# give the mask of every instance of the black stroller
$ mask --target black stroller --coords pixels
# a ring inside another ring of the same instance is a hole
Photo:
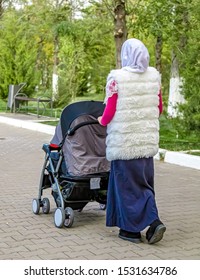
[[[33,199],[32,204],[32,209],[34,214],[39,214],[40,206],[44,214],[48,214],[50,210],[50,202],[48,198],[41,198],[45,189],[50,188],[57,207],[54,214],[54,222],[56,227],[60,228],[64,226],[71,227],[74,221],[74,210],[82,211],[86,204],[92,201],[98,202],[101,209],[105,209],[107,197],[107,190],[109,175],[110,165],[105,156],[105,149],[106,128],[100,125],[97,120],[98,116],[102,115],[104,108],[104,104],[99,101],[81,101],[69,105],[64,108],[61,115],[60,121],[56,128],[55,134],[50,144],[44,144],[43,149],[45,153],[45,161],[42,169],[40,181],[38,198]]]

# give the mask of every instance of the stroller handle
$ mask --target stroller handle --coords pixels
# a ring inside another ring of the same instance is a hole
[[[67,136],[71,136],[74,135],[75,131],[81,127],[88,125],[99,124],[98,120],[92,120],[94,121],[89,121],[83,122],[77,125],[72,128],[68,129],[67,134]]]

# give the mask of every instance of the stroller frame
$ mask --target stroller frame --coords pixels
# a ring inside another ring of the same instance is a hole
[[[41,207],[44,214],[48,214],[50,211],[50,200],[46,197],[42,198],[44,189],[52,188],[52,194],[55,200],[57,207],[54,214],[54,223],[56,227],[61,228],[64,226],[70,228],[74,221],[74,210],[82,211],[86,204],[92,201],[97,201],[100,205],[100,209],[105,210],[106,206],[106,194],[109,175],[108,171],[96,174],[90,174],[87,176],[80,177],[67,175],[62,176],[62,166],[64,158],[63,150],[63,146],[65,142],[66,137],[70,137],[81,127],[88,125],[94,125],[99,124],[97,120],[89,121],[83,122],[73,127],[68,129],[59,145],[43,144],[42,148],[45,153],[45,158],[40,177],[39,186],[38,197],[32,200],[32,210],[34,214],[39,214]],[[86,191],[84,199],[73,199],[69,196],[68,200],[63,194],[67,191],[68,193],[68,184],[72,190],[72,193],[77,184],[77,188],[81,188]],[[56,161],[52,156],[52,155],[56,155]]]

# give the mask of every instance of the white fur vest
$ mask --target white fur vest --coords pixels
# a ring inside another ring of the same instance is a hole
[[[124,160],[153,157],[158,152],[159,138],[159,111],[158,107],[159,103],[159,99],[158,95],[161,83],[159,71],[152,67],[148,67],[147,71],[143,73],[133,73],[122,69],[116,70],[112,70],[110,74],[118,83],[118,97],[116,111],[114,117],[107,127],[106,150],[106,156],[109,161],[121,159]]]

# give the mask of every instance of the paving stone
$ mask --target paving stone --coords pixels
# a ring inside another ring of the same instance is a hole
[[[88,203],[81,213],[75,212],[75,220],[72,228],[56,228],[53,221],[54,213],[56,207],[49,190],[45,190],[45,195],[51,199],[51,212],[47,215],[41,213],[35,216],[32,212],[31,200],[37,196],[40,176],[44,160],[43,143],[49,143],[51,135],[0,123],[0,148],[0,179],[1,185],[0,202],[0,260],[30,259],[41,260],[72,259],[98,260],[102,259],[111,260],[129,259],[130,260],[144,259],[160,260],[175,259],[179,260],[200,259],[200,184],[200,171],[194,169],[171,164],[155,160],[155,184],[156,198],[160,216],[168,228],[162,241],[154,245],[150,245],[146,243],[135,244],[119,239],[117,228],[106,228],[105,223],[106,212],[99,209],[99,204],[94,202]]]

